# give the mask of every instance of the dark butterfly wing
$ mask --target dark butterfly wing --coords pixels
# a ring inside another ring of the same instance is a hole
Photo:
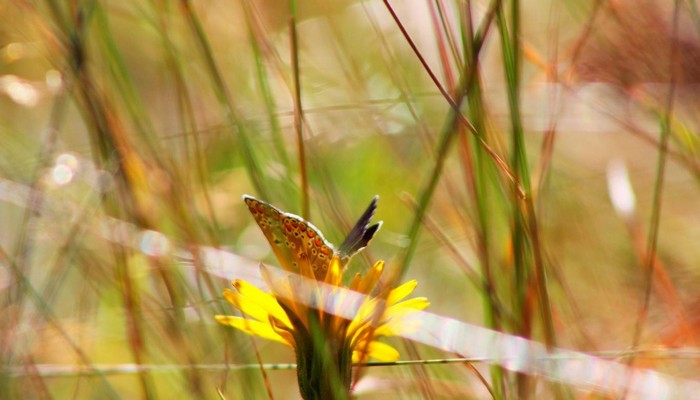
[[[354,254],[355,254],[367,246],[381,226],[382,222],[369,226],[370,221],[376,210],[379,196],[375,196],[372,200],[368,207],[357,222],[338,249],[338,253],[344,265]]]

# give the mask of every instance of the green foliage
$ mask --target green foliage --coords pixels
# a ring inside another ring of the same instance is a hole
[[[308,218],[338,244],[374,194],[381,195],[376,219],[385,221],[373,244],[349,266],[358,271],[383,257],[396,280],[419,279],[421,295],[431,298],[431,311],[556,346],[586,350],[695,345],[698,277],[697,222],[697,104],[692,56],[700,49],[695,5],[675,5],[674,13],[689,11],[687,20],[651,4],[636,9],[608,4],[584,9],[576,2],[395,2],[304,1],[289,7],[268,1],[14,1],[0,8],[5,23],[0,65],[0,136],[0,256],[2,301],[0,398],[215,398],[292,398],[298,394],[294,372],[268,370],[268,363],[293,363],[294,353],[278,345],[255,340],[216,324],[212,315],[232,312],[220,295],[228,280],[257,270],[257,262],[274,260],[240,198],[246,192]],[[568,398],[567,390],[538,377],[510,372],[495,364],[479,369],[452,365],[381,366],[361,373],[376,378],[359,398],[381,398],[384,385],[390,387],[388,398]],[[607,170],[613,160],[625,160],[638,198],[631,211],[610,207]],[[199,248],[224,248],[247,259],[220,277]],[[401,356],[412,359],[453,357],[407,342]],[[694,376],[679,363],[649,362],[648,368]],[[334,378],[346,389],[351,372],[343,369]],[[304,374],[328,367],[322,356]],[[61,374],[42,367],[53,364],[65,367]],[[313,352],[324,348],[308,336]],[[690,38],[680,43],[679,30]],[[629,57],[620,62],[621,47]]]

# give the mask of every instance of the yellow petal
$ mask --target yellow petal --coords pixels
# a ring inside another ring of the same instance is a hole
[[[359,330],[363,328],[373,320],[380,321],[381,318],[376,315],[376,313],[383,311],[378,308],[378,303],[379,299],[373,298],[362,303],[356,315],[353,319],[348,327],[348,334],[354,338]]]
[[[416,280],[412,280],[403,284],[396,288],[392,289],[387,299],[387,303],[390,305],[395,303],[401,300],[411,293],[415,289],[418,284]]]
[[[234,316],[216,315],[215,317],[216,321],[222,324],[234,327],[248,334],[279,342],[291,346],[291,344],[276,332],[272,328],[269,323],[264,323],[257,321]]]
[[[426,298],[421,297],[401,302],[386,309],[381,309],[380,299],[374,298],[362,304],[356,316],[352,321],[347,330],[347,335],[354,341],[360,340],[365,335],[367,330],[374,328],[371,334],[375,337],[386,335],[387,336],[403,334],[403,327],[407,328],[412,325],[405,324],[403,317],[419,311],[425,308],[430,304]],[[381,317],[376,316],[378,312],[382,312]]]
[[[403,309],[410,309],[412,312],[426,308],[429,304],[426,298],[421,297],[398,303],[415,289],[418,282],[414,280],[406,283],[391,291],[386,302],[379,303],[383,299],[375,297],[365,301],[360,307],[350,327],[351,329],[357,328],[372,319],[379,321],[377,317],[377,313],[383,313],[383,319],[390,318],[392,312],[399,316],[407,314]]]
[[[417,297],[392,305],[386,310],[385,315],[392,318],[396,316],[403,316],[413,312],[419,311],[424,309],[428,307],[431,303],[424,297]]]
[[[369,351],[370,358],[376,359],[380,361],[385,361],[389,362],[399,360],[400,354],[396,349],[391,346],[381,342],[377,341],[370,342]]]
[[[358,286],[357,291],[366,294],[370,292],[375,286],[382,274],[384,266],[384,262],[382,260],[378,260],[373,266],[364,278],[363,278]]]
[[[398,360],[401,354],[393,347],[378,341],[372,341],[366,349],[369,357],[364,358],[370,358],[385,362],[390,362]],[[353,362],[362,362],[362,353],[365,343],[361,343],[353,353]]]
[[[267,313],[273,316],[286,324],[290,327],[292,326],[290,321],[283,309],[282,309],[273,295],[264,292],[258,288],[243,280],[235,280],[233,284],[240,294],[255,303]],[[241,311],[245,312],[250,315],[259,320],[265,322],[267,321],[267,316],[261,319],[254,316],[241,308]],[[245,306],[242,303],[241,306]]]
[[[418,298],[410,299],[406,301],[393,305],[386,310],[380,323],[381,326],[388,323],[391,321],[399,320],[408,315],[422,310],[429,306],[430,304],[426,298],[420,297]]]
[[[295,340],[292,333],[290,328],[286,327],[282,322],[271,316],[269,321],[272,328],[279,335],[290,344],[290,346],[294,347]]]
[[[340,261],[338,256],[334,255],[331,260],[329,264],[328,270],[324,280],[325,283],[335,286],[340,286],[342,279],[342,269]]]
[[[424,309],[430,304],[426,298],[420,297],[402,302],[388,308],[379,326],[375,331],[375,336],[393,336],[416,331],[420,326],[421,321],[414,319],[406,320],[404,317]]]
[[[374,332],[375,337],[386,336],[397,336],[405,334],[410,333],[416,332],[421,326],[422,321],[418,320],[407,320],[398,318],[391,320],[377,328]]]
[[[261,307],[258,303],[243,296],[239,293],[226,289],[223,294],[223,295],[226,300],[247,315],[261,322],[266,322],[269,318],[269,313]]]
[[[361,281],[361,277],[359,273],[356,273],[352,280],[350,286],[349,284],[349,289],[354,291],[358,291],[358,288]]]

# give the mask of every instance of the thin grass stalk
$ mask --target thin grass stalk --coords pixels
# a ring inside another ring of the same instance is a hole
[[[24,212],[18,233],[18,237],[13,254],[13,258],[19,267],[16,271],[21,271],[24,278],[31,272],[31,256],[33,252],[33,239],[30,234],[42,208],[43,198],[39,189],[41,177],[49,166],[49,159],[54,154],[58,135],[65,115],[67,103],[67,96],[72,86],[72,80],[68,80],[65,89],[54,102],[51,111],[45,137],[39,152],[37,164],[30,180],[31,193],[27,202],[34,207],[28,207]],[[19,320],[23,312],[24,279],[17,278],[17,285],[11,285],[8,291],[7,306],[17,307]],[[58,4],[48,2],[54,23],[61,28],[59,32],[64,33],[72,31],[75,27],[69,24],[67,17]],[[63,45],[70,46],[68,35],[60,35],[55,33],[57,38],[64,39]],[[61,66],[60,70],[70,70],[70,66]],[[73,59],[69,58],[67,64],[78,63]]]
[[[471,142],[464,131],[460,136],[462,163],[467,180],[466,184],[476,206],[476,231],[477,249],[483,274],[483,284],[480,291],[483,296],[484,313],[487,325],[493,329],[502,330],[501,318],[502,308],[497,296],[495,277],[491,260],[491,223],[489,219],[491,206],[489,182],[497,182],[488,172],[490,166],[486,162],[487,155],[477,141],[472,138]],[[468,110],[469,119],[474,123],[476,129],[483,135],[482,139],[486,142],[486,124],[478,66],[478,47],[480,43],[475,36],[473,25],[471,2],[467,2],[462,10],[461,26],[464,64],[468,70],[474,70],[475,77],[469,89]],[[495,365],[490,367],[490,374],[493,382],[489,390],[495,398],[500,399],[505,397],[505,375],[503,369],[499,366]],[[492,5],[494,10],[500,2],[496,1]]]
[[[27,380],[33,389],[36,394],[35,398],[46,399],[50,399],[51,397],[50,392],[45,380],[37,373],[36,364],[35,359],[30,355],[26,355],[24,361],[24,366],[31,371],[29,375]]]
[[[19,280],[18,284],[20,284],[25,288],[24,292],[30,300],[34,303],[44,319],[46,321],[57,330],[61,337],[75,353],[79,360],[91,371],[98,377],[104,391],[102,394],[111,399],[118,399],[120,398],[102,371],[94,367],[94,364],[85,352],[74,342],[72,338],[61,325],[60,320],[54,313],[50,304],[46,303],[44,299],[22,272],[19,265],[0,246],[0,260],[3,264],[8,266],[11,271]],[[0,382],[9,378],[4,371],[0,371]],[[11,390],[9,386],[0,385],[0,393]],[[9,398],[13,397],[10,394]]]
[[[680,4],[680,0],[675,0],[672,19],[672,32],[670,36],[670,79],[668,95],[666,99],[666,110],[660,122],[660,136],[657,157],[657,164],[652,203],[652,207],[649,224],[649,230],[646,247],[646,258],[644,262],[644,290],[632,339],[631,348],[636,349],[640,342],[644,327],[648,316],[654,278],[654,263],[657,251],[664,183],[667,160],[667,151],[668,141],[671,134],[672,120],[677,80],[677,70],[679,51],[676,38],[678,31]],[[628,365],[633,366],[636,358],[632,356],[627,361]]]
[[[157,150],[155,145],[151,139],[150,133],[155,131],[148,114],[144,109],[143,104],[135,88],[133,81],[113,36],[110,26],[110,20],[107,14],[109,10],[105,11],[103,4],[96,2],[94,8],[94,23],[90,25],[94,30],[92,37],[101,46],[101,55],[105,57],[107,70],[111,75],[114,86],[116,90],[112,93],[120,95],[121,103],[125,108],[129,117],[130,126],[136,128],[132,131],[138,135],[140,148],[142,151],[147,150],[151,162],[162,165],[161,152]]]
[[[591,14],[586,23],[583,29],[583,32],[573,47],[572,54],[570,58],[570,62],[573,68],[576,64],[583,48],[593,32],[596,25],[595,24],[596,19],[602,14],[602,7],[604,6],[605,2],[601,0],[597,0],[593,3],[593,7]]]
[[[174,266],[163,260],[153,259],[152,263],[158,271],[163,271],[160,278],[164,281],[168,280],[173,282],[166,282],[166,287],[169,291],[174,315],[165,317],[166,331],[169,341],[166,347],[172,346],[180,351],[187,364],[192,365],[196,363],[196,356],[189,344],[187,320],[184,310],[187,304],[185,300],[186,293],[182,282],[175,282],[176,277],[175,273],[165,273],[165,271],[174,271]],[[207,390],[202,384],[205,377],[199,371],[191,369],[187,371],[183,371],[183,377],[188,384],[191,395],[198,397],[204,397]]]
[[[194,146],[193,153],[194,157],[195,173],[201,183],[201,191],[203,195],[205,212],[208,216],[210,224],[204,224],[210,238],[218,244],[218,223],[207,187],[203,185],[206,181],[202,151],[189,92],[185,83],[182,66],[175,54],[176,50],[168,35],[169,29],[166,17],[166,12],[162,12],[166,5],[153,4],[156,9],[157,18],[155,22],[157,31],[162,33],[162,39],[165,59],[172,72],[172,76],[179,95],[177,99],[180,112],[177,113],[181,120],[181,125],[190,133]],[[202,241],[195,229],[197,225],[192,210],[196,208],[189,193],[189,179],[182,179],[183,173],[177,170],[175,163],[168,163],[167,168],[174,182],[170,187],[170,194],[164,197],[172,200],[164,203],[170,206],[172,214],[184,231],[187,242],[196,243]],[[164,272],[173,269],[162,265],[155,259],[156,270],[160,271],[170,293],[172,305],[177,313],[176,323],[181,323],[185,321],[183,312],[184,298],[187,294],[179,295],[180,289],[174,290],[179,279],[175,275]],[[218,290],[210,275],[205,273],[199,273],[200,278],[204,281],[208,291],[208,296],[218,296]],[[189,154],[186,135],[183,141],[187,156]],[[203,267],[196,270],[203,271]]]
[[[469,87],[461,82],[457,92],[459,96],[456,101],[448,94],[428,65],[408,34],[400,20],[387,0],[383,1],[400,30],[438,89],[448,101],[451,106],[439,140],[438,148],[435,153],[436,160],[432,172],[419,197],[418,208],[408,232],[409,244],[399,257],[399,266],[398,277],[403,276],[408,268],[417,244],[421,221],[436,187],[448,152],[451,146],[452,140],[455,136],[457,125],[461,120],[467,120],[461,114],[461,105],[466,95],[464,88]],[[467,121],[467,123],[473,132],[473,126]],[[469,78],[474,75],[470,73]]]
[[[446,7],[443,0],[433,0],[437,9],[437,13],[439,17],[441,26],[447,40],[453,60],[458,70],[463,70],[464,68],[463,61],[457,48],[458,47],[457,40],[454,36],[452,27],[449,22]]]
[[[402,253],[399,259],[399,268],[398,277],[403,276],[408,269],[417,245],[421,222],[434,192],[442,172],[447,155],[457,131],[456,126],[458,119],[456,116],[457,111],[451,109],[448,113],[447,120],[443,128],[437,150],[435,163],[428,180],[420,191],[417,211],[409,228],[407,235],[410,241],[408,246]]]
[[[675,316],[678,320],[678,327],[683,339],[689,341],[694,347],[698,344],[696,338],[694,337],[691,319],[680,294],[674,285],[673,281],[664,264],[657,255],[652,260],[652,268],[654,273],[652,280],[653,291],[665,308],[667,315]],[[644,234],[643,227],[635,214],[625,221],[626,228],[636,253],[642,272],[646,274],[648,271],[643,268],[647,261],[648,247],[648,233],[646,239]]]
[[[437,10],[432,0],[427,1],[434,30],[443,73],[445,77],[445,86],[453,93],[458,87],[453,72],[453,64],[457,65],[457,71],[464,71],[462,60],[458,59],[451,59],[457,54],[456,49],[452,48],[453,44],[453,37],[452,30],[447,21],[442,9]],[[464,205],[461,193],[453,182],[450,174],[446,174],[442,180],[448,198],[453,208],[458,210],[463,208]],[[459,132],[460,144],[466,139],[466,130],[461,124],[458,128]],[[466,233],[469,229],[467,227],[471,225],[467,218],[462,218],[462,225]]]
[[[463,83],[458,91],[462,95],[455,104],[448,95],[447,100],[453,106],[448,116],[448,120],[444,127],[437,153],[437,162],[434,168],[429,181],[425,186],[420,197],[419,206],[408,234],[410,240],[409,245],[402,255],[399,262],[400,267],[399,276],[405,272],[409,264],[416,245],[419,228],[428,203],[437,184],[451,140],[459,122],[464,122],[473,134],[476,131],[469,121],[458,111],[460,108],[466,94],[465,87],[468,91],[476,71],[473,67],[466,78],[463,75]],[[495,12],[498,7],[498,3],[494,3],[492,10],[488,15],[487,21],[479,33],[475,54],[475,59],[478,58],[478,54]],[[494,153],[482,138],[478,138],[480,146],[482,146],[502,170],[510,177],[512,176],[506,167],[499,162],[500,158]],[[389,5],[385,2],[395,20],[403,32],[405,37],[421,61],[422,58],[405,30]],[[432,75],[428,66],[423,62],[424,68]],[[518,185],[517,193],[521,192]]]
[[[38,162],[34,171],[30,186],[32,188],[28,201],[33,207],[26,207],[18,233],[18,238],[13,257],[23,275],[28,276],[31,271],[31,257],[33,250],[33,238],[30,233],[34,230],[34,224],[40,217],[40,213],[43,206],[44,197],[41,193],[40,181],[50,164],[50,158],[54,156],[58,134],[62,127],[67,105],[67,97],[70,92],[70,82],[65,89],[53,103],[46,132],[45,140],[43,140],[38,157]],[[24,291],[23,286],[19,280],[17,285],[9,287],[8,302],[13,304],[21,314],[23,308],[21,304]]]
[[[148,199],[139,194],[144,183],[142,180],[148,172],[141,161],[134,143],[127,137],[119,119],[108,111],[112,107],[104,107],[105,100],[95,88],[87,71],[80,67],[83,63],[76,63],[83,103],[90,110],[88,114],[94,123],[97,139],[92,143],[97,143],[103,157],[109,161],[115,151],[120,155],[116,162],[120,186],[117,192],[129,215],[144,227],[154,227],[157,221],[148,215],[147,207],[152,204],[142,204],[142,201],[151,202],[153,198]],[[119,248],[114,248],[117,265],[118,281],[122,282],[125,305],[127,309],[128,329],[128,340],[133,351],[134,358],[139,362],[146,361],[143,354],[146,343],[142,313],[141,295],[132,282],[131,274],[127,259]],[[182,307],[185,303],[181,295],[181,289],[173,272],[162,263],[157,262],[156,269],[160,274],[175,310],[180,316],[171,321],[177,326],[179,321],[184,321]],[[115,46],[111,46],[110,34],[108,30],[101,30],[103,43],[107,43],[106,53],[111,61],[110,65],[119,65],[120,57]],[[139,373],[145,398],[156,396],[153,384],[146,374]],[[200,380],[196,375],[191,375],[189,380],[195,393],[201,393]],[[182,329],[177,329],[169,335],[177,343],[185,343],[181,334]],[[124,69],[114,80],[128,82],[128,75]],[[110,214],[119,213],[116,202],[106,208],[113,210]],[[194,360],[187,346],[183,347],[191,364]],[[93,15],[101,15],[99,8]],[[77,50],[74,54],[82,54],[82,50]],[[123,85],[118,85],[121,91],[125,90]],[[134,99],[126,96],[127,102]]]
[[[243,9],[246,15],[251,46],[256,69],[257,79],[266,109],[275,151],[280,162],[285,168],[287,180],[291,181],[291,164],[286,149],[280,126],[275,103],[275,96],[270,85],[268,74],[265,64],[265,60],[264,56],[269,50],[264,50],[264,40],[263,36],[265,33],[255,15],[249,0],[242,2]]]
[[[461,97],[456,100],[448,93],[428,64],[389,3],[388,0],[384,0],[385,7],[386,6],[404,37],[423,67],[438,90],[455,112],[454,113],[456,120],[461,123],[474,135],[478,138],[477,131],[468,119],[461,114],[461,107],[465,96],[461,96],[463,91],[456,91],[457,95]],[[484,147],[493,160],[514,183],[519,194],[523,196],[522,190],[514,179],[513,173],[509,170],[507,165],[491,148],[486,142],[480,139],[480,145]],[[467,75],[466,85],[460,87],[468,87],[474,75],[474,71],[470,71]],[[486,30],[490,24],[490,19],[487,20]],[[482,47],[480,43],[479,49]]]
[[[114,151],[124,154],[127,149],[123,146],[125,142],[118,146],[112,139],[127,140],[121,133],[115,133],[111,124],[115,119],[106,116],[106,112],[86,70],[82,70],[77,73],[79,96],[83,106],[89,109],[87,116],[92,124],[91,130],[101,151],[101,156],[108,160],[114,157]],[[120,245],[111,246],[116,266],[115,273],[115,279],[123,285],[122,293],[128,321],[127,327],[128,339],[134,359],[141,363],[144,359],[143,350],[144,341],[139,296],[134,287],[127,257]],[[125,212],[131,214],[132,218],[141,219],[142,214],[138,208],[138,201],[135,197],[134,189],[127,175],[133,165],[125,165],[122,158],[117,161],[119,174],[117,194],[120,198],[119,200],[108,197],[103,197],[103,204],[109,215],[123,216]],[[147,373],[139,373],[139,379],[144,398],[152,398],[156,395],[152,382]],[[125,205],[130,209],[124,210],[119,204]],[[129,153],[127,157],[132,157],[136,154]]]
[[[210,239],[216,246],[220,241],[219,236],[220,228],[207,185],[206,164],[203,155],[203,149],[199,136],[195,115],[185,77],[182,65],[176,55],[177,53],[175,46],[169,35],[171,28],[168,22],[170,15],[169,4],[168,0],[152,0],[154,10],[156,14],[156,20],[154,27],[161,35],[164,59],[175,85],[175,91],[179,94],[177,98],[178,116],[180,120],[180,124],[186,132],[182,140],[185,157],[194,157],[187,165],[194,165],[195,182],[199,182],[199,189],[202,194],[204,211],[209,223],[204,225]],[[179,196],[178,206],[181,201],[189,202],[190,196]],[[187,173],[191,170],[187,168],[179,174],[186,175],[188,183],[190,179]],[[189,204],[185,206],[195,210],[194,205]],[[189,141],[192,141],[193,149],[190,150]],[[183,188],[184,193],[188,188]],[[174,170],[175,165],[171,164]]]
[[[522,202],[515,193],[512,197],[513,205],[513,259],[515,270],[516,306],[521,311],[521,321],[515,331],[526,337],[532,337],[534,310],[531,309],[533,289],[537,297],[545,341],[548,346],[556,346],[549,297],[540,246],[536,215],[531,196],[531,188],[520,108],[519,94],[520,90],[520,52],[519,25],[520,17],[518,0],[512,0],[510,11],[510,24],[508,24],[504,9],[500,11],[498,17],[506,78],[512,130],[512,146],[511,165],[527,196]],[[517,384],[518,398],[527,398],[531,393],[531,379],[525,375],[518,373]]]
[[[205,212],[209,218],[210,224],[204,224],[210,238],[218,244],[219,226],[213,207],[208,189],[205,184],[205,165],[193,110],[182,67],[177,57],[175,48],[168,34],[170,30],[166,16],[169,15],[166,4],[158,4],[154,1],[157,17],[155,22],[157,31],[161,33],[164,56],[175,83],[179,110],[177,114],[181,120],[181,125],[190,133],[183,138],[184,147],[186,156],[190,154],[188,143],[188,136],[190,136],[194,146],[193,152],[195,174],[201,184],[200,190],[203,195]],[[178,179],[178,183],[171,186],[173,196],[166,196],[174,199],[167,203],[183,229],[188,243],[196,243],[202,240],[195,231],[196,224],[191,210],[196,209],[191,196],[187,195],[189,180]],[[199,282],[204,281],[208,291],[206,296],[200,291],[200,298],[207,298],[213,296],[218,296],[218,289],[209,274],[205,272],[195,250],[194,264],[200,278]],[[181,296],[176,292],[172,292],[171,296],[173,307],[178,315],[173,322],[179,326],[178,330],[185,331],[183,309],[185,293]],[[163,279],[169,281],[167,288],[172,288],[177,277],[163,274]],[[182,176],[182,172],[176,174],[176,166],[170,162],[169,169],[173,175]],[[186,346],[188,360],[193,363],[194,357]],[[201,380],[194,374],[190,374],[192,384]],[[157,266],[157,271],[165,271],[171,269],[166,266]],[[218,303],[213,303],[213,307],[219,306],[217,312],[224,312]],[[198,299],[191,299],[195,304]],[[179,338],[183,338],[176,332]],[[192,387],[197,388],[197,384]]]
[[[475,288],[481,291],[485,291],[486,282],[479,275],[474,266],[462,255],[460,251],[440,226],[431,216],[426,214],[423,219],[422,222],[428,232],[442,245],[455,261],[462,269],[464,274]],[[401,198],[405,204],[415,212],[417,212],[417,204],[409,195],[405,194]]]
[[[237,141],[239,152],[246,165],[246,170],[256,190],[261,197],[268,199],[270,194],[265,182],[264,176],[256,158],[255,153],[246,129],[234,105],[222,75],[215,61],[211,47],[200,21],[189,0],[180,0],[181,9],[193,34],[197,45],[204,59],[207,70],[212,79],[212,87],[217,99],[222,107],[233,136]]]
[[[188,127],[194,143],[194,154],[197,173],[202,184],[207,181],[204,176],[204,163],[196,125],[187,87],[184,81],[181,64],[175,55],[175,50],[167,35],[168,29],[164,28],[159,30],[163,35],[163,40],[168,46],[164,46],[166,58],[169,62],[178,90],[182,95],[178,97],[180,106],[185,111],[180,114],[183,120],[182,125]],[[178,220],[182,221],[181,226],[185,227],[186,242],[191,243],[200,242],[196,234],[191,228],[195,226],[191,212],[194,207],[188,207],[184,205],[189,201],[191,197],[184,195],[184,188],[177,184],[174,190],[179,193],[174,197],[178,200],[171,202]],[[194,261],[199,278],[198,283],[203,281],[206,286],[207,294],[200,291],[200,298],[218,297],[218,286],[213,282],[210,274],[206,273],[203,263],[200,259],[196,249],[193,249]],[[190,364],[194,363],[195,358],[186,343],[185,338],[180,332],[186,332],[186,327],[181,325],[186,321],[183,315],[172,321],[180,327],[173,332],[178,348],[183,348],[186,352],[185,356]],[[187,374],[187,378],[195,395],[201,396],[202,390],[200,386],[201,378],[196,370],[182,371]],[[205,205],[211,220],[215,227],[218,226],[206,185],[203,185],[202,189],[205,199]],[[224,309],[219,302],[212,302],[212,307],[216,309],[214,313],[223,313]],[[235,335],[231,342],[237,347],[243,346]],[[208,230],[213,237],[217,237],[218,228]],[[263,372],[263,380],[268,387],[268,381]],[[182,306],[176,306],[176,310],[181,314]],[[200,302],[196,299],[190,300],[194,303]],[[160,17],[161,24],[167,23]],[[157,14],[162,17],[162,12]],[[255,345],[253,350],[257,351]],[[241,358],[238,354],[236,358]]]
[[[441,63],[443,73],[445,77],[446,87],[452,90],[456,89],[455,81],[452,70],[452,63],[450,59],[448,48],[450,44],[444,42],[450,38],[451,38],[451,32],[445,28],[445,21],[442,15],[438,16],[438,11],[435,9],[434,0],[426,0],[429,9],[431,20],[435,34],[434,33],[437,48]],[[448,39],[443,38],[443,32],[447,38]],[[458,68],[458,72],[462,70],[462,68]],[[454,53],[452,55],[454,58]]]
[[[121,95],[133,120],[141,139],[139,150],[145,146],[148,153],[149,162],[160,166],[160,170],[165,170],[159,152],[152,143],[148,132],[154,131],[133,86],[132,81],[111,33],[107,16],[101,6],[97,5],[94,12],[98,34],[94,35],[104,48],[103,54],[107,56],[109,69],[117,88],[116,93]],[[163,282],[175,314],[171,322],[178,327],[170,332],[175,341],[181,344],[185,343],[182,334],[185,330],[183,324],[185,320],[184,310],[185,300],[175,272],[172,268],[168,268],[160,259],[149,259]],[[181,200],[184,196],[166,196],[166,198],[174,197],[173,201],[164,204],[173,206],[176,212],[183,209],[177,205],[182,204]],[[182,226],[189,227],[194,226],[186,220],[190,218],[187,213],[179,212],[178,216]],[[145,227],[152,229],[157,229],[158,220],[151,218],[144,218]],[[195,392],[201,392],[201,387],[197,384],[201,379],[192,374],[190,381]],[[188,346],[181,346],[186,356],[192,363],[194,359]],[[148,210],[139,210],[139,214],[145,215]],[[136,150],[135,146],[128,146],[132,151]],[[174,184],[175,189],[182,186],[179,184]],[[173,170],[170,177],[174,177]]]
[[[115,116],[109,116],[108,107],[104,105],[105,100],[98,92],[87,70],[81,64],[75,72],[78,84],[78,94],[82,106],[87,109],[86,115],[91,125],[90,130],[101,152],[98,160],[100,164],[106,163],[116,165],[118,181],[116,198],[104,197],[103,204],[109,215],[114,215],[118,217],[128,215],[130,219],[143,220],[144,215],[139,207],[135,185],[139,184],[128,174],[136,172],[137,165],[129,162],[138,160],[121,128],[112,125],[119,123]],[[140,307],[139,295],[132,281],[132,275],[124,249],[119,245],[111,245],[115,263],[115,279],[123,285],[122,296],[126,310],[128,339],[134,359],[138,362],[143,362],[145,358],[143,323]],[[156,396],[153,383],[147,373],[140,373],[139,377],[143,396],[150,399]],[[82,40],[78,40],[79,52],[84,52]],[[114,160],[118,153],[119,158]]]
[[[132,154],[126,156],[122,153],[130,147],[123,141],[129,140],[114,131],[117,120],[110,116],[104,105],[105,99],[101,97],[93,83],[89,71],[85,68],[86,54],[85,40],[87,26],[94,9],[77,8],[72,10],[74,23],[67,32],[63,32],[57,36],[71,38],[68,42],[71,58],[69,62],[76,86],[76,94],[89,123],[93,145],[97,145],[98,151],[94,151],[98,162],[113,159],[115,149],[122,155],[115,163],[122,174],[118,174],[120,187],[126,190],[117,192],[122,198],[122,204],[136,204],[130,180],[128,176],[134,165],[125,164],[134,159]],[[116,272],[118,281],[123,282],[125,290],[123,297],[128,310],[127,317],[131,320],[127,328],[129,332],[129,341],[133,357],[140,362],[143,358],[143,338],[140,314],[138,303],[134,301],[136,294],[131,289],[131,278],[126,264],[117,264]],[[151,398],[154,394],[153,384],[147,374],[139,373],[139,379],[144,397]],[[111,210],[112,215],[120,215],[120,210],[115,199],[104,198],[106,209]],[[113,247],[117,261],[125,261],[120,248]],[[116,146],[115,140],[122,140],[121,144]]]
[[[443,126],[443,130],[436,154],[437,161],[432,173],[419,198],[419,211],[414,218],[408,232],[409,244],[399,259],[399,276],[403,275],[407,269],[415,249],[420,222],[436,186],[444,164],[444,159],[448,151],[458,123],[462,123],[469,129],[472,134],[476,134],[475,128],[461,113],[461,106],[466,96],[465,88],[469,87],[474,76],[474,70],[469,71],[466,76],[462,76],[462,82],[457,92],[459,96],[456,101],[449,95],[430,68],[396,14],[388,1],[384,0],[385,5],[409,45],[439,91],[451,106],[446,122]],[[522,189],[509,168],[491,148],[488,144],[479,138],[479,143],[488,153],[501,170],[513,181],[515,189],[519,196],[524,197]],[[478,48],[481,49],[481,43]]]
[[[309,193],[306,158],[302,124],[303,118],[303,109],[301,99],[301,93],[299,63],[298,52],[298,41],[296,23],[296,1],[290,0],[290,15],[289,20],[291,61],[293,78],[294,102],[294,121],[295,131],[297,138],[297,148],[301,179],[301,217],[309,221],[310,214]]]
[[[113,255],[115,259],[116,271],[118,279],[122,286],[124,305],[126,311],[125,315],[127,323],[127,335],[134,359],[137,364],[145,363],[146,359],[146,345],[144,319],[142,315],[142,307],[140,295],[132,277],[133,276],[127,254],[124,250],[115,245],[113,248]],[[143,397],[149,399],[156,399],[157,395],[152,378],[149,373],[143,372],[139,372],[138,374],[141,385]]]
[[[535,175],[538,179],[535,186],[534,190],[536,194],[536,210],[540,211],[541,198],[538,194],[545,188],[549,181],[549,179],[555,144],[557,136],[558,120],[560,113],[564,106],[562,97],[558,91],[556,66],[559,64],[558,43],[560,36],[558,27],[555,27],[550,41],[554,54],[549,56],[547,60],[540,63],[535,63],[542,65],[543,71],[546,74],[547,80],[555,89],[551,90],[548,101],[551,106],[561,104],[558,111],[553,111],[549,116],[548,128],[546,129],[544,138],[540,148],[540,158]],[[552,13],[559,13],[559,7],[554,5]],[[526,58],[531,53],[526,51]]]
[[[381,45],[382,54],[386,54],[388,59],[384,61],[387,66],[387,70],[394,84],[400,92],[400,98],[414,120],[419,125],[418,136],[425,151],[431,151],[434,147],[434,142],[431,137],[430,130],[425,121],[416,108],[415,101],[415,96],[411,93],[409,82],[403,74],[399,74],[393,66],[399,61],[394,48],[385,37],[379,23],[373,14],[367,11],[367,7],[363,5],[365,11],[368,19],[373,29],[379,38],[379,42]]]
[[[439,398],[435,387],[430,378],[429,370],[425,364],[413,364],[411,370],[412,368],[413,379],[418,385],[422,399],[435,399]],[[410,359],[417,360],[423,359],[420,354],[418,347],[412,342],[406,339],[403,339],[404,348],[407,350],[407,354]]]
[[[510,31],[515,30],[515,26],[509,26],[505,10],[500,8],[497,17],[500,35],[504,69],[506,81],[511,124],[511,140],[512,144],[510,164],[516,174],[517,179],[522,182],[527,195],[530,196],[529,183],[526,168],[523,164],[526,160],[519,109],[519,84],[517,58],[517,37],[512,38]],[[514,195],[511,201],[513,210],[512,231],[513,261],[515,269],[515,286],[517,291],[516,306],[520,311],[524,311],[525,299],[528,285],[526,273],[528,269],[525,264],[526,260],[525,218],[517,200]],[[526,322],[521,320],[521,325],[516,331],[530,338],[530,332],[525,326]],[[518,19],[513,15],[512,20]]]
[[[200,21],[189,0],[181,0],[180,4],[182,12],[195,38],[196,43],[204,59],[208,72],[212,79],[212,88],[220,105],[223,109],[233,135],[236,139],[239,146],[239,151],[245,163],[246,168],[252,183],[261,197],[269,198],[269,192],[264,179],[244,125],[237,111],[214,58],[212,49]],[[246,374],[248,379],[242,379],[241,389],[245,398],[253,397],[255,392],[253,386],[252,375]],[[241,357],[242,353],[236,352],[235,358]],[[234,347],[241,348],[235,343],[238,341],[233,341]]]

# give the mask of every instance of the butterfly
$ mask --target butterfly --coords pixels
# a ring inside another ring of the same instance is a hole
[[[317,280],[324,279],[333,256],[338,256],[342,266],[345,266],[352,256],[366,247],[382,225],[382,221],[370,226],[369,223],[377,208],[378,196],[374,197],[371,202],[337,250],[326,240],[319,229],[311,223],[296,215],[285,212],[270,204],[245,194],[243,198],[252,215],[270,244],[278,260],[285,269],[294,272],[299,272],[300,263],[308,262],[312,269]]]

